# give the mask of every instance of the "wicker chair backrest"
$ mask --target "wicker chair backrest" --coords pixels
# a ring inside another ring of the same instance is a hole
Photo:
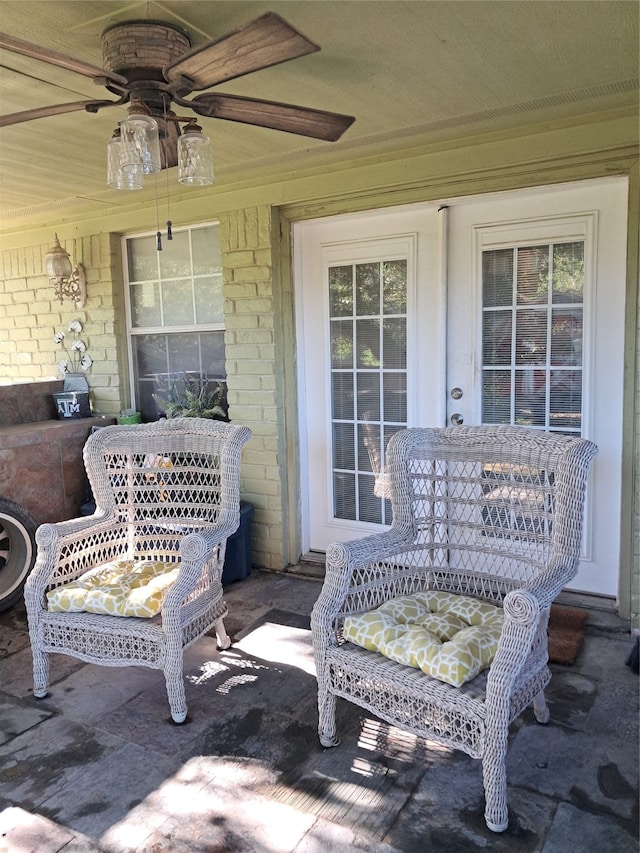
[[[577,571],[582,535],[582,510],[588,467],[596,448],[591,442],[561,434],[551,434],[518,427],[457,427],[435,429],[415,428],[397,433],[388,444],[386,468],[393,510],[393,529],[412,535],[416,548],[409,562],[442,569],[442,588],[447,588],[446,578],[453,573],[457,575],[453,588],[459,591],[459,574],[490,575],[505,580],[504,591],[534,580],[549,564],[549,559],[572,560]]]
[[[98,510],[115,512],[118,520],[137,527],[153,521],[155,525],[175,523],[197,526],[216,524],[224,520],[224,513],[238,513],[239,489],[237,477],[228,475],[239,466],[240,453],[248,432],[246,427],[199,418],[182,418],[141,425],[121,425],[102,428],[89,437],[84,449],[85,465]]]

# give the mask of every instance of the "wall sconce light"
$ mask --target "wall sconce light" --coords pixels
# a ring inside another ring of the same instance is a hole
[[[46,273],[54,287],[56,296],[61,303],[65,297],[72,299],[78,308],[82,308],[86,301],[86,278],[83,264],[72,265],[69,254],[61,246],[56,233],[55,235],[55,243],[45,256],[45,267]]]

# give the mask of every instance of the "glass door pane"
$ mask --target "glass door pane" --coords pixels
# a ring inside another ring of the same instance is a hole
[[[482,291],[483,307],[482,330],[483,373],[482,390],[482,419],[484,423],[518,424],[553,431],[580,434],[582,428],[584,241],[503,248],[482,252]]]
[[[365,263],[342,264],[328,267],[330,349],[331,357],[331,422],[333,494],[334,518],[382,524],[391,523],[391,508],[386,496],[384,476],[384,456],[386,445],[393,434],[407,425],[407,259],[391,259]]]

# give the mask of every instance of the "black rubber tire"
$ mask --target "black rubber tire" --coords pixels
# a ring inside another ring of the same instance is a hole
[[[36,524],[25,509],[12,501],[0,498],[0,612],[7,610],[14,605],[22,598],[25,582],[35,562],[36,554],[35,534]]]

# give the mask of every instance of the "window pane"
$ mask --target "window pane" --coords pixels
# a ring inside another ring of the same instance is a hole
[[[521,303],[547,301],[549,265],[549,246],[526,247],[519,248],[517,252],[517,302]]]
[[[353,312],[353,267],[349,266],[334,267],[329,269],[329,285],[330,317],[352,316]]]
[[[345,368],[352,367],[353,363],[353,322],[350,320],[339,320],[331,322],[330,330],[331,340],[331,368]]]
[[[160,273],[162,279],[182,277],[191,275],[191,256],[189,236],[189,231],[175,231],[172,240],[166,242],[163,251],[156,253],[159,255]]]
[[[405,314],[407,309],[407,260],[399,260],[397,261],[387,261],[383,263],[383,314]]]
[[[380,311],[381,268],[379,263],[371,263],[369,264],[358,264],[356,267],[356,314],[359,316],[378,315]]]
[[[482,405],[482,419],[485,424],[508,424],[511,420],[511,371],[499,370],[493,371],[484,371],[483,376]]]
[[[488,365],[511,365],[512,332],[512,312],[498,311],[486,311],[483,315],[483,364]]]
[[[134,358],[138,376],[147,378],[152,377],[166,375],[168,368],[167,335],[142,335],[133,337]]]
[[[513,262],[514,254],[512,249],[502,249],[504,250],[486,251],[482,253],[483,277],[483,306],[490,307],[510,306],[513,301]]]
[[[134,284],[130,287],[131,309],[132,327],[156,327],[162,325],[162,316],[159,286],[158,282],[148,281],[140,284]]]
[[[224,330],[215,331],[198,334],[200,345],[202,375],[206,376],[211,379],[226,380],[225,348],[224,337]]]
[[[581,302],[583,298],[584,286],[584,242],[579,242],[572,243],[558,244],[553,247],[553,281],[552,285],[554,302],[570,301],[575,302]]]
[[[406,372],[396,372],[398,373],[385,372],[383,375],[383,397],[384,421],[406,424],[407,420],[407,376]]]
[[[379,497],[375,493],[375,486],[376,478],[372,475],[360,474],[358,478],[359,508],[359,520],[363,522],[382,524],[382,503]]]
[[[376,424],[365,422],[358,425],[358,466],[359,470],[380,473],[382,456],[380,444],[380,427]]]
[[[221,273],[222,267],[219,233],[219,225],[202,228],[194,228],[191,232],[193,275],[210,274],[216,272]]]
[[[383,367],[386,369],[402,369],[406,368],[406,349],[407,345],[406,334],[406,317],[389,319],[383,320]]]
[[[374,421],[380,421],[380,377],[378,372],[371,373],[357,372],[356,376],[357,394],[357,416],[359,420]]]
[[[582,362],[582,334],[583,310],[581,306],[576,308],[553,309],[552,314],[551,343],[551,361],[553,365],[571,365],[580,366]]]
[[[333,468],[352,470],[356,467],[355,455],[354,432],[353,424],[345,423],[334,423],[333,428]]]
[[[162,293],[164,320],[164,327],[193,325],[194,321],[193,294],[192,283],[190,279],[178,279],[176,280],[163,280],[162,285]]]
[[[380,368],[380,320],[356,320],[357,364],[358,367],[374,368]]]
[[[333,483],[334,487],[334,516],[337,518],[350,519],[356,519],[355,474],[345,473],[334,473]]]
[[[575,371],[555,370],[551,372],[550,407],[550,422],[552,427],[580,431],[581,427],[582,392],[582,370]]]
[[[127,248],[128,276],[130,282],[137,281],[144,281],[158,278],[158,252],[156,246],[156,238],[152,236],[146,237],[134,238],[126,241]]]
[[[332,418],[339,420],[353,420],[354,416],[354,390],[353,392],[354,378],[352,373],[332,373]]]
[[[196,323],[200,324],[211,323],[220,323],[224,322],[222,278],[221,274],[197,279],[194,282],[195,297]]]
[[[545,365],[547,355],[547,322],[548,312],[546,308],[520,309],[516,311],[516,361],[517,365],[528,364]]]
[[[522,371],[518,370],[515,374],[515,424],[530,426],[545,426],[546,420],[546,371]]]

